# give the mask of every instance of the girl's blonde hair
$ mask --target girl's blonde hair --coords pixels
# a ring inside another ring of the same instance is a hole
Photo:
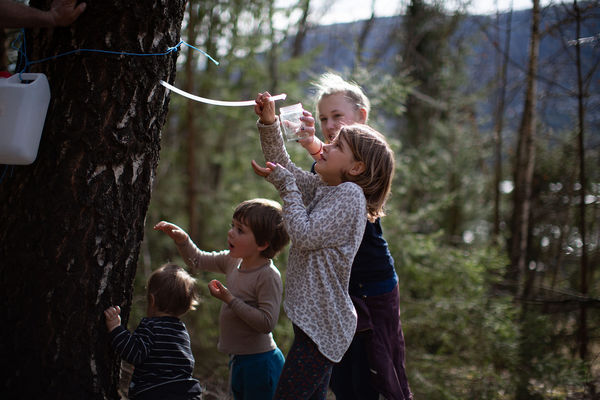
[[[315,97],[315,105],[317,109],[315,113],[317,121],[319,118],[318,105],[322,98],[334,94],[343,93],[349,103],[353,105],[357,111],[363,107],[366,111],[368,116],[370,109],[370,102],[368,98],[364,93],[360,86],[354,82],[344,80],[342,77],[336,74],[328,72],[321,75],[317,81],[312,84],[316,90]]]
[[[359,175],[354,176],[345,173],[344,180],[354,182],[362,188],[367,201],[368,220],[374,222],[377,218],[385,216],[384,206],[390,192],[395,168],[395,157],[384,136],[380,133],[366,125],[360,124],[343,126],[336,140],[343,140],[351,151],[355,160],[363,162],[366,169]]]

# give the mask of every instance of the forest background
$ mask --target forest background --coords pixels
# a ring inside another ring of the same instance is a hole
[[[314,112],[311,84],[322,72],[333,71],[359,83],[373,102],[370,124],[385,134],[397,153],[397,171],[383,227],[399,276],[403,330],[406,338],[408,379],[417,399],[598,399],[600,387],[599,284],[595,272],[600,260],[600,154],[599,117],[600,10],[598,1],[557,3],[542,7],[535,0],[531,9],[478,17],[466,14],[461,4],[450,11],[444,1],[425,2],[418,0],[398,3],[403,15],[332,25],[320,25],[311,0],[300,0],[280,9],[272,0],[242,1],[187,1],[180,38],[219,60],[218,66],[195,49],[182,46],[177,57],[175,85],[196,95],[223,100],[253,99],[260,90],[287,94],[285,105],[299,102]],[[184,227],[202,250],[224,250],[233,208],[243,200],[254,197],[278,198],[276,191],[250,169],[250,159],[262,160],[252,108],[220,107],[196,103],[171,92],[168,117],[160,135],[160,161],[151,182],[152,190],[134,278],[123,284],[125,319],[132,330],[145,312],[144,283],[152,270],[168,260],[183,263],[169,238],[152,230],[153,224],[164,219]],[[219,301],[210,297],[205,284],[219,275],[207,273],[197,275],[203,300],[197,310],[185,316],[196,360],[195,374],[207,388],[206,399],[226,399],[228,356],[217,351]],[[283,310],[273,337],[286,354],[294,334]],[[288,143],[288,150],[296,163],[309,169],[311,160],[296,143]],[[285,280],[286,251],[275,260]],[[6,173],[4,187],[17,179]],[[130,367],[123,363],[125,383]],[[102,328],[100,317],[90,326]],[[2,286],[10,284],[3,273]]]

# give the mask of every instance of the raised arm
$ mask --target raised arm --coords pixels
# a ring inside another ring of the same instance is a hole
[[[236,267],[239,263],[237,260],[229,256],[229,251],[227,250],[216,252],[207,252],[199,249],[184,230],[176,225],[166,221],[161,221],[154,226],[154,230],[162,231],[170,237],[177,247],[178,251],[191,272],[195,274],[198,270],[222,273],[226,273],[231,269]]]
[[[323,149],[323,143],[320,139],[316,137],[315,132],[315,121],[313,116],[309,111],[303,110],[303,115],[300,119],[304,125],[303,130],[307,136],[298,140],[298,141],[302,146],[311,156],[316,162],[321,158],[321,154]]]

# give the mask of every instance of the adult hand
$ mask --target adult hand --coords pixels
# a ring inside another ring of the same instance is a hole
[[[259,93],[255,101],[256,103],[254,107],[255,112],[259,117],[259,122],[264,125],[269,125],[273,124],[276,120],[275,111],[275,104],[270,95],[268,91],[263,93]]]
[[[51,7],[49,11],[52,17],[54,26],[67,26],[73,23],[83,12],[86,7],[86,3],[81,3],[78,5],[76,5],[76,0],[53,0]]]
[[[176,245],[180,245],[184,244],[189,240],[189,236],[183,229],[176,225],[165,221],[161,221],[155,225],[153,229],[156,230],[161,231],[165,233],[173,240]]]
[[[62,26],[70,25],[86,8],[86,3],[76,4],[76,0],[53,0],[50,10],[46,11],[17,2],[13,0],[0,0],[0,28],[36,28]]]
[[[104,311],[106,326],[109,333],[121,324],[121,320],[120,315],[121,310],[119,306],[111,306]]]

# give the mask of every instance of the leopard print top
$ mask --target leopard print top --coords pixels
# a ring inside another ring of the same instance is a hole
[[[288,317],[315,342],[322,354],[332,362],[339,362],[351,343],[356,327],[356,312],[348,293],[349,280],[352,262],[361,242],[367,222],[366,202],[362,189],[354,183],[346,182],[336,186],[327,186],[318,175],[300,169],[292,163],[286,150],[281,135],[278,121],[271,125],[257,123],[265,160],[281,164],[282,168],[277,168],[267,178],[278,190],[283,201],[284,223],[291,239],[285,286],[284,309]]]

